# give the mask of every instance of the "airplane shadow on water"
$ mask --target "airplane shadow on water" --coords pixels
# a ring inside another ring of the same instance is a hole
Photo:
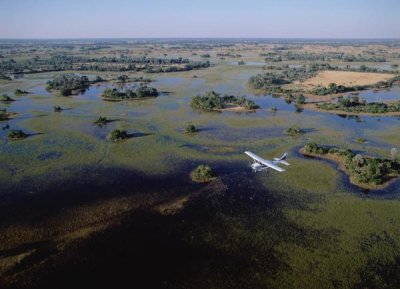
[[[144,204],[119,216],[114,224],[104,230],[70,243],[64,248],[58,244],[56,239],[28,242],[0,252],[0,256],[8,256],[34,250],[30,258],[22,259],[18,266],[11,268],[8,274],[22,273],[23,279],[20,288],[70,288],[75,285],[103,288],[127,287],[154,288],[184,288],[192,284],[206,285],[210,282],[221,287],[255,288],[266,288],[264,284],[255,272],[268,276],[273,276],[287,267],[274,249],[275,244],[281,241],[304,245],[314,242],[309,234],[318,234],[319,240],[335,238],[336,232],[305,230],[286,217],[281,210],[282,206],[311,210],[303,200],[288,200],[272,190],[265,188],[243,162],[230,164],[215,162],[211,164],[220,177],[209,184],[193,184],[186,174],[195,165],[189,162],[182,165],[182,171],[165,176],[148,176],[120,168],[81,171],[76,177],[48,188],[40,194],[13,200],[1,204],[0,216],[4,223],[10,224],[24,222],[29,219],[32,224],[40,224],[50,217],[62,218],[62,213],[69,208],[139,193],[146,194],[163,191],[162,197],[156,203],[193,192],[187,204],[178,212],[165,215]],[[250,243],[241,241],[259,230],[265,234],[263,238],[249,239]],[[83,183],[80,177],[83,173],[85,177]],[[106,181],[98,181],[106,177]]]

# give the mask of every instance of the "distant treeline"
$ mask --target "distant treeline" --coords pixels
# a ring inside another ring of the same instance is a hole
[[[298,67],[280,66],[279,70],[276,66],[270,67],[277,71],[258,74],[249,78],[248,83],[252,88],[259,89],[271,90],[280,93],[282,89],[279,87],[282,85],[292,83],[295,81],[305,81],[305,80],[315,76],[320,71],[341,71],[364,72],[381,72],[393,74],[396,72],[388,71],[380,71],[376,68],[372,68],[362,65],[356,68],[348,65],[345,67],[333,66],[326,63],[321,64],[315,63],[310,65],[303,65]],[[314,93],[321,95],[359,90],[371,87],[383,88],[392,86],[395,82],[399,82],[400,78],[399,75],[388,81],[382,81],[373,86],[358,86],[350,87],[338,86],[332,83],[332,87],[323,88],[319,87],[315,89]]]
[[[30,59],[17,61],[11,59],[0,61],[0,73],[29,73],[55,71],[73,70],[84,71],[135,71],[158,72],[162,72],[183,71],[209,67],[210,61],[192,61],[181,57],[175,58],[163,58],[135,57],[121,55],[120,57],[89,57],[81,56],[59,55],[54,55],[47,59],[43,59],[37,56]]]

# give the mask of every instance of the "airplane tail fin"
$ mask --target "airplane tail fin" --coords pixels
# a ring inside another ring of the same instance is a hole
[[[279,163],[283,164],[287,166],[290,165],[289,163],[285,161],[287,157],[288,153],[284,153],[281,158],[274,158],[275,162],[275,163]]]

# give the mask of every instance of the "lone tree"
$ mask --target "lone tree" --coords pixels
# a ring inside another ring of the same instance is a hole
[[[199,131],[193,124],[188,124],[185,130],[185,132],[188,134],[193,134]]]
[[[213,174],[211,167],[207,165],[200,165],[192,171],[190,175],[192,180],[192,181],[196,182],[200,182],[200,183],[204,182],[208,182],[212,180],[214,175]]]
[[[23,139],[27,137],[27,133],[26,135],[23,131],[19,130],[11,130],[8,135],[8,138],[12,140],[14,140]]]
[[[126,131],[124,130],[114,129],[109,135],[109,140],[113,142],[120,142],[125,140],[129,137]]]

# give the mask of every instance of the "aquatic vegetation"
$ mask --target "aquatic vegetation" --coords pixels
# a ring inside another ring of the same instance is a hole
[[[239,67],[240,65],[244,65],[247,64],[243,61],[239,61],[238,63]]]
[[[125,130],[115,129],[109,134],[108,139],[113,142],[120,142],[125,140],[129,138],[129,137],[126,131]]]
[[[332,147],[326,147],[317,145],[315,142],[309,142],[303,148],[305,153],[313,155],[322,156],[336,161],[343,165],[354,183],[370,189],[369,184],[374,186],[383,184],[389,180],[399,176],[400,174],[400,163],[396,160],[383,159],[364,156],[360,154],[356,154],[349,149],[340,149]]]
[[[27,137],[27,133],[26,135],[23,131],[19,130],[10,130],[8,134],[8,138],[12,140],[16,140],[23,139]]]
[[[194,182],[200,182],[200,183],[204,182],[208,182],[212,180],[214,176],[212,170],[210,166],[206,165],[200,165],[194,169],[190,174],[191,178]]]

